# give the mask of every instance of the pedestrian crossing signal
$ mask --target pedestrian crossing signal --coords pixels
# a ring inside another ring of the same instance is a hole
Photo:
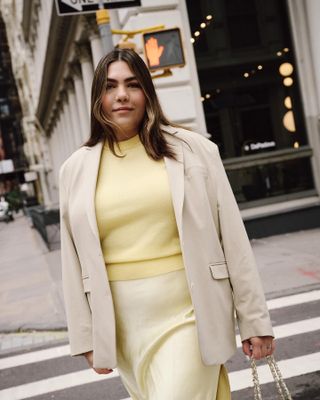
[[[185,64],[185,60],[182,43],[180,29],[178,28],[174,28],[170,29],[162,30],[146,33],[143,34],[144,51],[147,64],[150,71],[155,71],[161,69],[169,69],[175,67],[183,67]]]

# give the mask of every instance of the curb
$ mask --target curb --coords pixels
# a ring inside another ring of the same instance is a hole
[[[48,347],[57,345],[68,344],[68,335],[67,331],[33,331],[29,332],[20,332],[0,333],[0,357],[6,356],[10,354],[10,356],[22,351],[39,350]]]

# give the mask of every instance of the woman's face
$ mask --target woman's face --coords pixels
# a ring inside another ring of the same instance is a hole
[[[106,87],[102,99],[102,109],[108,118],[121,127],[123,133],[116,133],[122,136],[117,139],[119,140],[123,140],[133,136],[138,133],[140,125],[145,113],[145,107],[146,99],[141,86],[126,62],[122,61],[115,61],[108,66]]]

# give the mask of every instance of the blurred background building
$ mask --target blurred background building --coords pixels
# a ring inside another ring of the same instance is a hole
[[[320,45],[319,40],[320,1],[316,0],[201,0],[141,0],[141,6],[110,11],[112,29],[134,30],[162,24],[167,28],[177,27],[181,29],[186,65],[172,70],[173,75],[154,80],[163,109],[171,120],[185,125],[203,134],[210,132],[212,140],[218,144],[226,169],[250,236],[254,237],[320,226],[320,74]],[[13,71],[22,110],[21,121],[25,143],[24,147],[30,171],[36,172],[37,180],[36,190],[40,201],[48,206],[56,206],[58,201],[58,170],[63,161],[89,137],[90,88],[94,69],[104,53],[94,14],[58,16],[54,0],[1,0],[1,14],[5,24]],[[141,35],[136,35],[128,41],[135,43],[137,52],[144,58]],[[125,38],[121,35],[113,35],[114,46]]]
[[[12,202],[14,197],[20,198],[20,186],[24,181],[24,172],[28,170],[27,160],[24,153],[24,143],[21,124],[22,114],[14,77],[12,73],[10,52],[7,41],[4,23],[0,15],[0,35],[1,39],[0,44],[0,196],[11,194]]]

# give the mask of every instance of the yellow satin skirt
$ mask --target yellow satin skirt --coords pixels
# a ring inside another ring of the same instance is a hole
[[[201,359],[193,309],[184,269],[142,279],[118,281],[110,281],[116,316],[117,340],[117,367],[124,386],[133,400],[231,400],[230,388],[226,369],[220,365],[206,366]]]

